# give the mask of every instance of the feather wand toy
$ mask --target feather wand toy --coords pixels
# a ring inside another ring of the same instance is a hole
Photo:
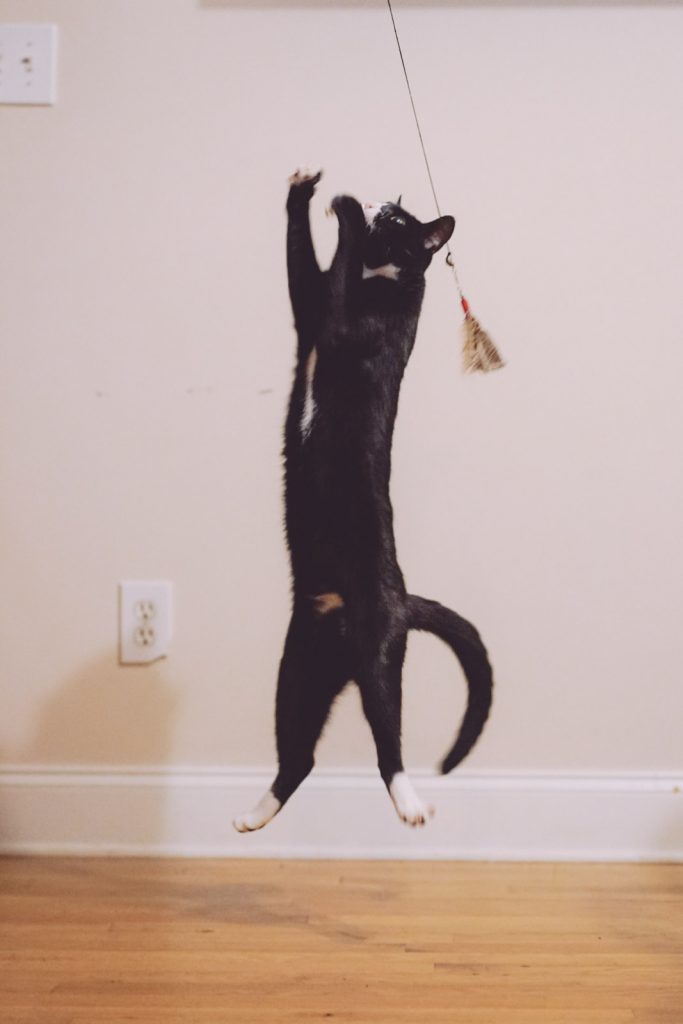
[[[463,331],[463,370],[467,373],[479,371],[487,372],[503,367],[505,364],[493,341],[472,313],[468,302],[464,295],[460,282],[450,246],[447,241],[446,246],[446,263],[452,271],[460,299],[460,303],[464,314]],[[418,134],[431,189],[438,215],[442,215],[421,129],[395,20],[391,0],[386,0],[389,11]]]

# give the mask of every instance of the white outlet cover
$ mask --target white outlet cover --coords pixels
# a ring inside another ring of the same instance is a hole
[[[122,665],[151,663],[168,655],[172,633],[172,583],[163,581],[137,581],[122,581],[119,586],[119,660]]]
[[[53,24],[14,24],[0,23],[0,104],[53,105],[56,101],[57,26]]]

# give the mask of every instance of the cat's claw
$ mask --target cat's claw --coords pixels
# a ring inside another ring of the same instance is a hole
[[[427,824],[435,815],[435,808],[431,805],[420,805],[420,808],[416,812],[412,817],[405,816],[401,819],[407,824],[413,827],[421,827]]]
[[[298,169],[289,177],[288,182],[291,187],[296,187],[309,184],[307,185],[316,186],[321,179],[323,173],[321,169],[317,172],[312,172],[305,168]]]

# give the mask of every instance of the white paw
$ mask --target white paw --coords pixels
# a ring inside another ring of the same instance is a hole
[[[415,791],[411,781],[405,773],[401,772],[396,774],[392,780],[389,790],[392,801],[401,820],[413,827],[424,826],[435,814],[434,807],[424,804]]]
[[[233,821],[233,826],[238,832],[243,833],[257,830],[263,827],[268,822],[258,818],[253,811],[249,811],[237,816]]]
[[[305,184],[309,182],[316,184],[319,182],[322,176],[322,170],[317,172],[313,172],[305,168],[295,170],[297,171],[290,175],[288,182],[290,186],[297,186]]]
[[[238,816],[233,820],[233,826],[238,832],[243,833],[257,830],[265,826],[277,813],[281,807],[280,803],[269,790],[253,809]]]

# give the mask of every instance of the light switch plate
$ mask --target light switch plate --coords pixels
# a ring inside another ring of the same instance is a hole
[[[0,104],[53,105],[56,101],[57,26],[52,24],[14,24],[0,23]]]

